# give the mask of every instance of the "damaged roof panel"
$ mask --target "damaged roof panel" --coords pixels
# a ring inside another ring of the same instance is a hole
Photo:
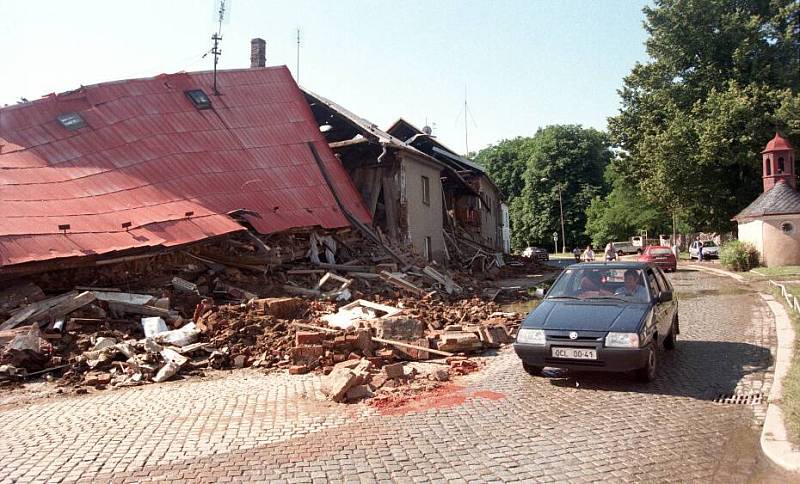
[[[369,214],[343,167],[330,151],[304,97],[285,67],[218,72],[219,96],[211,96],[213,81],[210,72],[184,73],[95,85],[0,110],[0,266],[86,255],[98,255],[138,248],[180,245],[243,230],[227,213],[241,209],[258,213],[248,219],[257,231],[266,234],[290,229],[310,227],[339,228],[349,224],[307,143],[313,143],[345,209],[361,222],[370,223]],[[211,109],[197,109],[184,91],[202,89],[211,101]],[[85,122],[83,127],[64,128],[56,117],[75,113]]]

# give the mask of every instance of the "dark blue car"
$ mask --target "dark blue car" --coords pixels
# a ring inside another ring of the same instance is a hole
[[[673,287],[660,269],[647,263],[635,262],[585,263],[571,265],[558,277],[540,305],[526,317],[518,334],[514,348],[528,374],[540,374],[544,367],[621,372],[634,371],[641,380],[652,381],[655,377],[658,361],[658,348],[660,344],[667,350],[674,349],[679,332],[678,305],[673,296]]]

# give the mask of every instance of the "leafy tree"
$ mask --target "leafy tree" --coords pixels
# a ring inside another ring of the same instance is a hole
[[[645,45],[652,61],[634,67],[620,91],[622,106],[620,113],[609,120],[610,135],[623,152],[614,162],[614,172],[624,180],[605,201],[594,206],[595,220],[606,218],[601,212],[608,210],[625,213],[626,201],[639,192],[649,204],[668,213],[679,212],[690,219],[695,229],[726,230],[730,228],[730,218],[755,198],[760,190],[760,151],[777,129],[796,141],[800,135],[800,122],[797,93],[800,76],[800,3],[795,0],[655,0],[653,6],[645,8],[646,28],[650,35]],[[618,197],[617,190],[632,190],[633,194]],[[593,224],[592,234],[600,228]]]
[[[512,229],[512,245],[517,249],[531,245],[552,246],[552,233],[556,232],[561,240],[559,191],[562,199],[567,244],[571,246],[585,242],[586,209],[594,198],[605,193],[603,173],[612,156],[608,137],[603,133],[593,129],[585,129],[576,125],[554,125],[538,130],[533,137],[519,141],[518,146],[517,160],[524,160],[525,167],[522,179],[522,187],[518,195],[511,200],[510,209]]]
[[[491,145],[477,153],[474,157],[474,161],[482,165],[508,201],[520,195],[524,185],[523,176],[528,162],[530,138],[517,137],[509,140],[504,140],[495,145]]]

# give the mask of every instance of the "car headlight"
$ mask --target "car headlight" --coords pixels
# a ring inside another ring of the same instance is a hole
[[[544,330],[537,329],[521,328],[517,337],[517,342],[520,343],[535,345],[545,345],[545,335]]]
[[[605,347],[619,347],[630,348],[639,347],[639,335],[635,333],[627,333],[609,332],[605,339]]]

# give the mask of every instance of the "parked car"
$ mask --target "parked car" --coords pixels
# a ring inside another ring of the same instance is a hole
[[[689,255],[691,260],[699,259],[699,249],[702,243],[703,251],[703,259],[718,258],[719,256],[719,246],[715,242],[710,240],[706,241],[702,241],[696,240],[690,245],[689,250]]]
[[[638,252],[638,248],[633,245],[631,241],[616,241],[618,242],[613,242],[618,256],[621,256],[629,254],[634,254]]]
[[[670,248],[666,246],[648,246],[638,258],[639,261],[654,264],[666,272],[675,272],[677,269],[677,260],[674,254]]]
[[[541,261],[549,261],[549,254],[547,250],[542,248],[536,247],[528,247],[524,249],[521,255],[524,257],[534,258]]]
[[[522,361],[523,368],[530,374],[537,375],[545,367],[618,372],[634,371],[639,379],[652,382],[656,375],[660,345],[669,350],[674,349],[679,332],[678,303],[674,298],[672,285],[659,268],[644,262],[574,263],[561,273],[539,306],[528,315],[523,322],[514,345],[515,352]]]

